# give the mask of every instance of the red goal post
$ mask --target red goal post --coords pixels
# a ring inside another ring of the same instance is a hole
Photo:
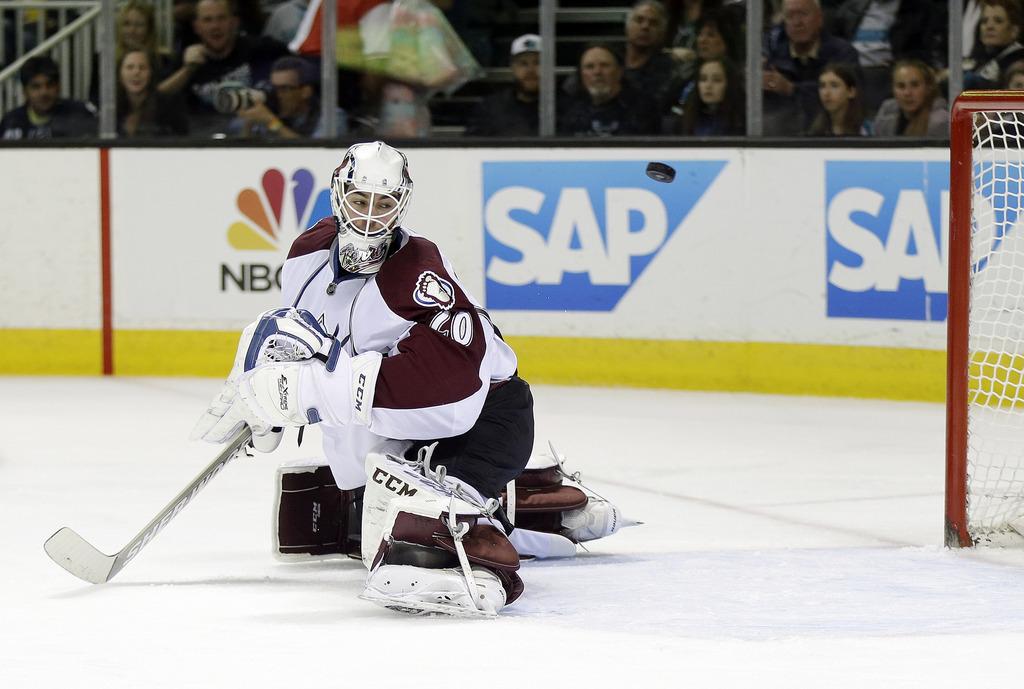
[[[987,91],[962,93],[953,104],[951,125],[948,258],[947,385],[945,543],[949,547],[1020,542],[1024,513],[1024,237],[1016,237],[1024,228],[1024,92]]]

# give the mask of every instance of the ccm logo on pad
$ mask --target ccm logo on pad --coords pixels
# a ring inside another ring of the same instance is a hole
[[[412,496],[416,494],[418,489],[412,487],[404,481],[388,473],[382,469],[378,468],[373,473],[372,480],[376,483],[383,486],[390,491],[395,493],[399,496]]]

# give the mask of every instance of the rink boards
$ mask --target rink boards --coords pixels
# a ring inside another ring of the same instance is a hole
[[[537,381],[938,400],[944,396],[948,151],[941,149],[416,149],[408,150],[416,190],[405,225],[437,241],[520,354],[522,374]],[[0,234],[3,351],[0,373],[103,373],[134,375],[223,375],[229,368],[238,330],[257,313],[277,304],[276,274],[295,235],[328,212],[326,189],[339,152],[328,149],[114,149],[102,153],[94,149],[0,149],[0,200],[5,211]],[[657,184],[642,173],[648,160],[669,161],[678,171],[673,184]]]

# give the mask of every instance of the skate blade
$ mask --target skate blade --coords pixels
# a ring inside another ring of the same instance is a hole
[[[357,597],[393,611],[405,614],[420,616],[437,616],[482,619],[492,619],[497,617],[497,613],[491,613],[486,611],[446,604],[393,597],[371,590],[366,590]]]

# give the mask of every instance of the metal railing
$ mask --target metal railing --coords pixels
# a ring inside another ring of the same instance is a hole
[[[17,57],[0,72],[0,115],[18,106],[23,97],[19,73],[26,60],[41,55],[48,55],[54,59],[60,69],[61,97],[87,100],[91,85],[93,57],[97,19],[101,11],[101,2],[97,0],[48,0],[44,2],[33,2],[0,0],[0,11],[15,17],[14,36],[14,47]],[[47,13],[56,18],[57,28],[49,37],[45,36]],[[9,48],[5,41],[0,38],[0,55]],[[29,37],[35,45],[27,50]]]

